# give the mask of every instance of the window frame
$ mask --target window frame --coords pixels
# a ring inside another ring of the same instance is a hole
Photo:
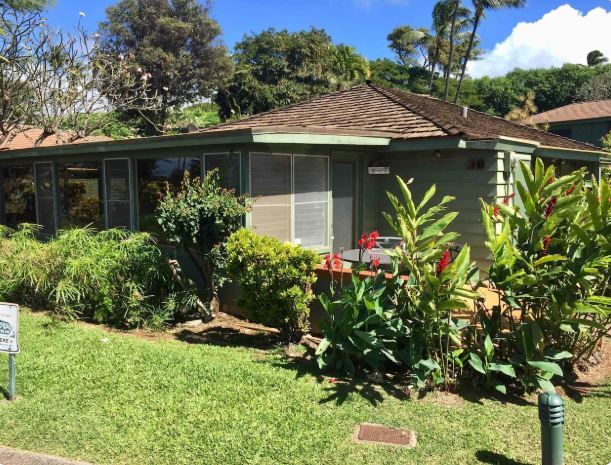
[[[40,202],[38,188],[38,176],[37,165],[49,165],[51,169],[52,191],[52,198],[51,196],[54,211],[53,212],[53,225],[52,232],[47,235],[54,236],[58,233],[59,219],[59,191],[57,179],[56,166],[53,161],[46,161],[42,162],[33,162],[34,187],[35,185],[34,194],[35,192],[36,213],[36,221],[38,225],[42,226],[40,219]],[[46,233],[41,233],[46,235]]]
[[[253,164],[252,159],[254,155],[288,156],[290,159],[290,235],[290,242],[295,245],[295,215],[295,165],[294,161],[295,157],[309,158],[310,157],[323,158],[327,160],[326,166],[327,172],[327,196],[326,200],[327,206],[326,245],[319,245],[304,248],[322,252],[330,250],[331,246],[331,203],[330,199],[331,193],[331,180],[330,165],[331,159],[330,155],[277,152],[271,152],[253,151],[248,153],[248,193],[252,197],[252,168]],[[249,221],[250,226],[252,227],[252,221]]]
[[[206,176],[205,175],[207,171],[206,168],[206,157],[209,156],[219,155],[232,156],[237,157],[238,161],[238,195],[242,194],[244,190],[242,180],[242,159],[241,152],[227,151],[220,151],[218,152],[205,152],[202,154],[201,169],[202,175]],[[250,173],[249,178],[250,180]]]
[[[109,222],[108,205],[109,199],[107,189],[107,178],[106,161],[119,161],[123,160],[127,161],[128,171],[128,181],[129,203],[129,230],[135,230],[134,223],[135,199],[133,189],[133,185],[134,181],[133,177],[132,160],[128,157],[121,157],[117,158],[102,158],[102,165],[103,187],[105,224],[105,229],[109,229]]]

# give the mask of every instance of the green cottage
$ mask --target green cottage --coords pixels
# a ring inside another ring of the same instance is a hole
[[[120,227],[156,232],[154,209],[166,183],[177,187],[186,171],[195,176],[219,167],[224,185],[258,198],[246,221],[254,230],[322,252],[354,248],[362,231],[379,230],[382,235],[390,233],[381,213],[390,210],[385,191],[397,191],[395,175],[413,179],[412,189],[417,197],[435,182],[439,194],[457,197],[450,207],[460,213],[452,228],[461,234],[460,242],[471,244],[473,258],[484,266],[487,258],[478,198],[483,198],[490,202],[514,192],[514,181],[520,177],[518,160],[532,161],[536,156],[556,165],[561,175],[583,165],[598,177],[604,152],[593,146],[517,124],[439,100],[368,83],[233,122],[187,134],[115,141],[97,141],[1,151],[0,172],[2,177],[1,222],[12,227],[23,221],[40,223],[48,235],[71,225],[92,225],[97,228]]]

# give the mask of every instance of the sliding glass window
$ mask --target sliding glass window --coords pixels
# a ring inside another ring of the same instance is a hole
[[[250,157],[251,189],[251,195],[256,199],[252,213],[252,224],[255,231],[261,235],[268,235],[283,241],[291,241],[291,156],[253,153]]]
[[[160,200],[168,188],[173,191],[179,188],[186,172],[192,177],[200,177],[201,162],[199,158],[163,158],[165,159],[143,160],[137,160],[138,207],[139,228],[143,231],[157,233],[161,232],[155,217],[155,211]]]
[[[84,163],[57,163],[58,182],[59,190],[60,224],[62,228],[90,226],[99,230],[105,227],[102,199],[103,188],[100,162],[88,162]]]
[[[53,235],[56,231],[55,206],[55,190],[53,165],[50,163],[34,163],[35,175],[36,199],[37,218],[37,222],[41,227],[41,233],[48,235]]]
[[[256,199],[252,213],[252,227],[259,234],[272,236],[284,241],[289,241],[311,248],[324,248],[329,246],[329,235],[328,204],[329,188],[328,157],[322,156],[290,155],[281,155],[253,153],[250,157],[250,172],[251,194]]]
[[[329,208],[328,165],[328,158],[317,156],[300,156],[293,156],[294,176],[294,242],[310,248],[320,248],[328,246],[328,212]]]
[[[15,228],[22,223],[36,223],[35,184],[34,186],[33,165],[23,166],[7,167],[2,169],[3,197],[3,209],[4,223],[11,228]]]
[[[232,189],[239,193],[240,191],[240,155],[231,153],[221,153],[217,154],[208,154],[204,155],[205,171],[207,172],[214,169],[218,170],[220,185],[226,189]]]
[[[120,228],[131,229],[131,201],[130,178],[130,161],[127,159],[110,159],[104,161],[106,207],[107,223],[108,228]]]

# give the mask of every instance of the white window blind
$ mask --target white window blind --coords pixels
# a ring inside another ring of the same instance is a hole
[[[252,213],[252,224],[255,231],[261,235],[269,235],[283,241],[291,241],[291,155],[251,154],[250,164],[251,180],[251,195],[256,199]]]
[[[323,247],[328,245],[328,158],[324,157],[295,155],[293,160],[294,166],[294,242],[299,243],[306,247]]]

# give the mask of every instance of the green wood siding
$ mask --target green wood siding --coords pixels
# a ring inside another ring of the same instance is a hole
[[[581,121],[561,123],[551,123],[548,130],[552,132],[560,131],[562,135],[570,138],[576,140],[592,144],[598,147],[602,147],[601,138],[604,136],[611,130],[611,118],[606,119],[587,121]]]

